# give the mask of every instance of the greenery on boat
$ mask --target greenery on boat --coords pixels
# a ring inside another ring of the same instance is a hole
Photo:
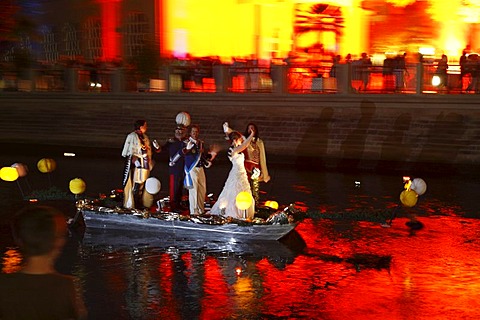
[[[26,200],[35,199],[40,201],[51,200],[70,200],[74,201],[75,199],[74,195],[72,195],[72,193],[64,191],[55,186],[51,186],[53,187],[46,189],[33,190],[30,195],[26,196]]]

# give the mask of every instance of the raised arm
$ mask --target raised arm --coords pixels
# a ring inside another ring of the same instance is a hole
[[[247,148],[254,136],[254,131],[251,131],[249,137],[245,139],[241,145],[237,146],[233,149],[233,153],[239,153],[243,151]]]

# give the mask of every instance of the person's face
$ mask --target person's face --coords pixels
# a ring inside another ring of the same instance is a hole
[[[177,139],[181,139],[185,137],[186,133],[186,129],[184,128],[176,128],[175,131],[175,136]]]
[[[199,129],[195,127],[192,127],[190,134],[193,139],[198,139],[199,135]]]
[[[241,145],[243,142],[243,138],[239,138],[234,140],[234,145],[237,146]]]

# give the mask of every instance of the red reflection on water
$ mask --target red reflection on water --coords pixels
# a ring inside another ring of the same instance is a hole
[[[173,293],[173,283],[174,271],[174,265],[172,261],[172,257],[168,254],[164,253],[160,257],[158,268],[159,273],[158,280],[159,284],[158,287],[162,292],[162,299],[160,299],[158,309],[159,310],[157,314],[166,319],[180,319],[180,316],[176,310],[180,310],[178,305],[178,301],[175,297]]]
[[[206,319],[210,320],[221,319],[226,319],[232,312],[229,296],[229,290],[228,286],[217,259],[213,257],[207,256],[204,265],[205,272],[204,275],[204,281],[203,285],[204,295],[201,301],[201,310],[200,319]]]

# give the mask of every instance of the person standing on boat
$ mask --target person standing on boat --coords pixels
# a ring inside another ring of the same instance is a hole
[[[134,131],[127,135],[122,151],[122,155],[126,160],[123,180],[124,196],[123,207],[130,209],[135,208],[135,201],[141,202],[143,207],[147,208],[151,206],[153,202],[153,196],[144,190],[144,185],[146,180],[149,176],[153,166],[152,157],[152,150],[149,138],[146,134],[148,126],[146,120],[137,120],[134,124]],[[154,139],[154,144],[157,152],[159,152],[160,148]]]
[[[259,183],[263,182],[267,183],[270,179],[267,166],[265,148],[263,140],[259,138],[258,127],[252,122],[247,125],[244,136],[248,136],[249,132],[253,131],[254,135],[251,142],[244,151],[245,157],[245,167],[249,180],[252,192],[253,197],[257,206],[259,202]],[[258,170],[258,174],[254,174],[255,169]]]
[[[246,210],[240,210],[236,204],[236,197],[241,192],[247,192],[251,194],[251,190],[244,164],[245,157],[243,152],[248,146],[252,140],[255,133],[254,129],[249,129],[249,135],[247,139],[239,131],[233,131],[228,127],[228,123],[224,123],[224,132],[227,133],[229,138],[232,143],[228,150],[228,159],[232,162],[232,166],[222,191],[214,205],[212,207],[211,212],[212,214],[223,215],[239,219],[245,218],[249,219],[253,219],[255,211],[255,204],[253,201],[251,206]]]
[[[174,211],[181,211],[185,209],[181,204],[183,193],[185,173],[184,171],[185,159],[183,156],[183,151],[187,146],[188,139],[187,138],[187,127],[182,124],[176,124],[174,137],[168,139],[163,149],[168,150],[169,158],[169,187],[170,205],[170,209]]]
[[[209,168],[216,155],[216,151],[205,152],[204,147],[204,142],[199,138],[200,130],[200,126],[195,124],[190,127],[190,137],[186,147],[183,151],[185,159],[185,163],[184,170],[185,174],[184,185],[189,193],[189,207],[191,215],[196,215],[204,213],[205,209],[206,187],[206,178],[204,168]]]

